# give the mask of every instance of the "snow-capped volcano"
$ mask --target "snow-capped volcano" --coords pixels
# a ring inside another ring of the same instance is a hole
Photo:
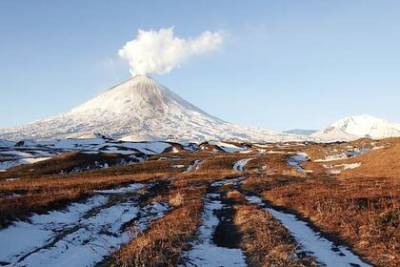
[[[330,126],[311,135],[311,137],[318,139],[322,141],[344,141],[353,140],[366,137],[367,138],[379,139],[384,138],[391,137],[400,136],[400,124],[394,123],[367,115],[361,115],[359,116],[355,116],[347,117],[336,122],[331,125]]]
[[[288,138],[295,139],[296,137],[284,134],[280,134],[269,131],[246,128],[221,120],[206,113],[183,99],[148,76],[140,75],[132,78],[125,82],[110,89],[91,100],[67,112],[51,118],[38,121],[15,128],[7,129],[0,129],[0,138],[12,140],[31,139],[37,139],[42,140],[60,138],[84,138],[91,137],[96,134],[101,134],[113,138],[133,141],[140,140],[164,140],[197,141],[216,139],[228,139],[280,141]]]

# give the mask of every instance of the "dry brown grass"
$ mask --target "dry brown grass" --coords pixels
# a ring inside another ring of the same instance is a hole
[[[237,190],[230,190],[232,191],[228,191],[226,194],[227,199],[233,201],[237,203],[244,203],[246,200],[243,194],[242,194]]]
[[[176,193],[171,195],[170,194],[169,200],[168,202],[170,206],[174,207],[178,207],[183,205],[184,203],[184,195],[179,192]]]
[[[257,156],[246,165],[246,169],[250,169],[257,170],[258,173],[262,175],[274,175],[278,174],[289,175],[297,175],[297,172],[292,168],[288,166],[287,161],[288,154],[285,151],[284,153],[262,154]]]
[[[314,258],[308,257],[300,257],[296,252],[296,243],[287,230],[269,213],[253,205],[238,205],[234,207],[236,211],[234,219],[234,223],[237,225],[242,236],[241,247],[245,251],[249,265],[254,267],[261,266],[316,266]]]
[[[375,177],[396,178],[400,178],[400,143],[394,143],[390,147],[371,151],[365,154],[358,157],[343,161],[338,161],[334,164],[347,163],[361,163],[360,167],[353,169],[346,170],[341,173],[340,177],[344,178],[359,177]]]
[[[212,170],[224,169],[228,169],[232,170],[233,166],[235,162],[244,158],[249,158],[253,155],[249,154],[244,154],[234,153],[230,154],[226,153],[220,153],[222,154],[217,154],[212,157],[208,158],[202,163],[201,168],[202,169],[209,170],[214,171]]]
[[[176,266],[180,259],[182,251],[188,246],[188,242],[195,234],[201,218],[202,198],[205,191],[205,187],[189,190],[179,191],[184,201],[182,205],[174,209],[165,216],[152,224],[149,230],[140,234],[132,241],[123,247],[115,254],[112,266]],[[176,193],[172,193],[174,196]]]
[[[326,168],[324,168],[322,164],[317,162],[310,161],[306,161],[302,163],[302,166],[305,170],[310,171],[313,176],[321,177],[326,176],[328,176]]]
[[[353,246],[357,252],[378,266],[398,266],[400,262],[400,185],[399,181],[380,178],[376,179],[353,179],[343,181],[315,181],[304,183],[293,183],[265,191],[263,195],[268,200],[275,204],[296,210],[303,216],[309,219],[324,231],[339,237]]]
[[[271,176],[259,175],[254,173],[247,176],[242,185],[242,188],[246,190],[259,193],[263,191],[290,184],[303,183],[313,179],[312,178],[308,178],[296,176],[275,175]]]

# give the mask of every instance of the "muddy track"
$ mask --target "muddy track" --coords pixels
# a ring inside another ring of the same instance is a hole
[[[148,184],[133,184],[119,188],[97,191],[94,196],[81,203],[72,203],[64,210],[52,211],[47,214],[32,216],[28,222],[17,222],[7,228],[0,231],[0,262],[2,266],[92,266],[101,261],[132,237],[132,231],[128,226],[135,225],[135,232],[146,230],[152,220],[162,217],[169,208],[163,203],[148,203],[148,200],[167,187],[163,182]]]
[[[233,219],[234,209],[230,206],[227,205],[226,201],[222,200],[221,203],[225,206],[221,210],[217,210],[215,213],[218,219],[219,219],[219,223],[216,228],[212,239],[215,244],[220,247],[233,248],[239,248],[239,243],[241,238],[236,225],[233,223]]]
[[[247,266],[244,253],[239,247],[240,236],[233,222],[233,208],[231,204],[228,200],[224,199],[223,194],[218,190],[223,186],[229,184],[236,184],[243,178],[233,178],[212,183],[204,200],[204,208],[202,218],[202,222],[199,228],[196,240],[191,243],[191,249],[185,252],[183,256],[183,262],[180,266],[213,266],[217,267],[224,266]]]

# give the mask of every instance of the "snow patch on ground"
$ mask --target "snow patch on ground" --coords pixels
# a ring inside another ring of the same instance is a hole
[[[235,178],[234,178],[223,180],[216,181],[211,184],[212,187],[220,187],[224,185],[236,185],[244,180],[244,177],[237,177]]]
[[[138,191],[138,190],[143,188],[146,186],[143,184],[132,184],[127,186],[118,188],[103,190],[99,190],[95,191],[96,193],[109,194],[120,194],[134,192]]]
[[[287,154],[287,152],[285,151],[279,151],[273,150],[269,150],[265,152],[268,154]]]
[[[32,216],[27,222],[23,221],[17,222],[5,229],[0,230],[0,262],[16,263],[22,256],[45,245],[46,243],[51,241],[60,231],[71,228],[77,224],[82,216],[87,212],[106,203],[108,198],[104,196],[95,196],[82,203],[76,203],[72,204],[64,210],[56,211],[52,211],[47,214]]]
[[[168,148],[172,146],[168,143],[164,142],[127,142],[119,145],[126,148],[135,149],[136,149],[145,154],[159,154],[163,152]]]
[[[361,166],[361,163],[351,163],[349,164],[343,164],[333,166],[335,167],[340,167],[344,169],[345,170],[353,169],[357,168]]]
[[[186,172],[197,171],[200,167],[203,162],[202,160],[196,160],[190,165],[189,165],[186,171]]]
[[[248,147],[242,146],[232,145],[234,144],[218,141],[209,141],[211,142],[207,142],[212,145],[216,145],[222,149],[224,151],[228,153],[234,153],[238,152],[242,153],[246,152],[251,151]]]
[[[355,169],[361,166],[361,163],[359,162],[357,163],[348,163],[333,165],[323,164],[323,167],[327,169],[328,169],[328,173],[334,175],[339,175],[344,170],[348,170]]]
[[[184,168],[185,168],[185,165],[181,164],[177,164],[179,165],[172,165],[173,168],[179,168],[177,169]]]
[[[300,173],[304,173],[305,171],[301,165],[303,161],[308,161],[309,159],[308,155],[305,153],[299,152],[294,155],[290,156],[287,160],[287,164],[292,167],[296,169],[296,171]]]
[[[0,172],[2,171],[6,171],[7,169],[21,165],[27,164],[31,164],[49,159],[49,157],[39,157],[37,158],[26,158],[15,160],[10,161],[6,161],[0,162]]]
[[[235,171],[239,172],[243,172],[245,168],[245,167],[252,158],[247,158],[249,159],[242,159],[234,163],[233,168]]]
[[[376,146],[372,147],[372,150],[378,150],[386,148],[387,147],[383,145],[381,146]]]
[[[315,162],[325,162],[330,161],[341,160],[356,157],[366,153],[370,151],[370,149],[365,147],[361,148],[352,148],[342,153],[337,153],[328,155],[324,158],[315,160]]]
[[[340,175],[342,171],[339,169],[329,169],[328,172],[328,174],[335,175]]]
[[[344,153],[340,153],[342,154],[334,154],[326,156],[324,159],[318,159],[314,161],[316,162],[323,162],[339,160],[347,159],[348,158],[346,154]]]
[[[158,203],[153,203],[141,208],[136,198],[131,196],[125,196],[116,201],[111,198],[109,194],[122,194],[135,192],[143,188],[143,184],[133,184],[126,187],[114,189],[98,191],[96,195],[81,203],[74,203],[63,210],[50,212],[43,215],[35,215],[25,222],[16,222],[11,226],[0,231],[0,261],[6,266],[93,266],[100,262],[132,237],[130,230],[123,227],[126,223],[136,220],[136,232],[145,230],[152,220],[159,218],[168,210],[168,206]]]

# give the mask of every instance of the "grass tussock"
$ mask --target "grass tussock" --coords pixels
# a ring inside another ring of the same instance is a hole
[[[245,198],[243,194],[242,194],[237,190],[231,190],[226,193],[226,198],[229,200],[233,201],[237,203],[244,203],[246,199]]]
[[[184,198],[183,194],[180,193],[180,192],[176,192],[178,193],[172,194],[169,198],[169,205],[173,207],[178,207],[183,205],[184,203]]]

